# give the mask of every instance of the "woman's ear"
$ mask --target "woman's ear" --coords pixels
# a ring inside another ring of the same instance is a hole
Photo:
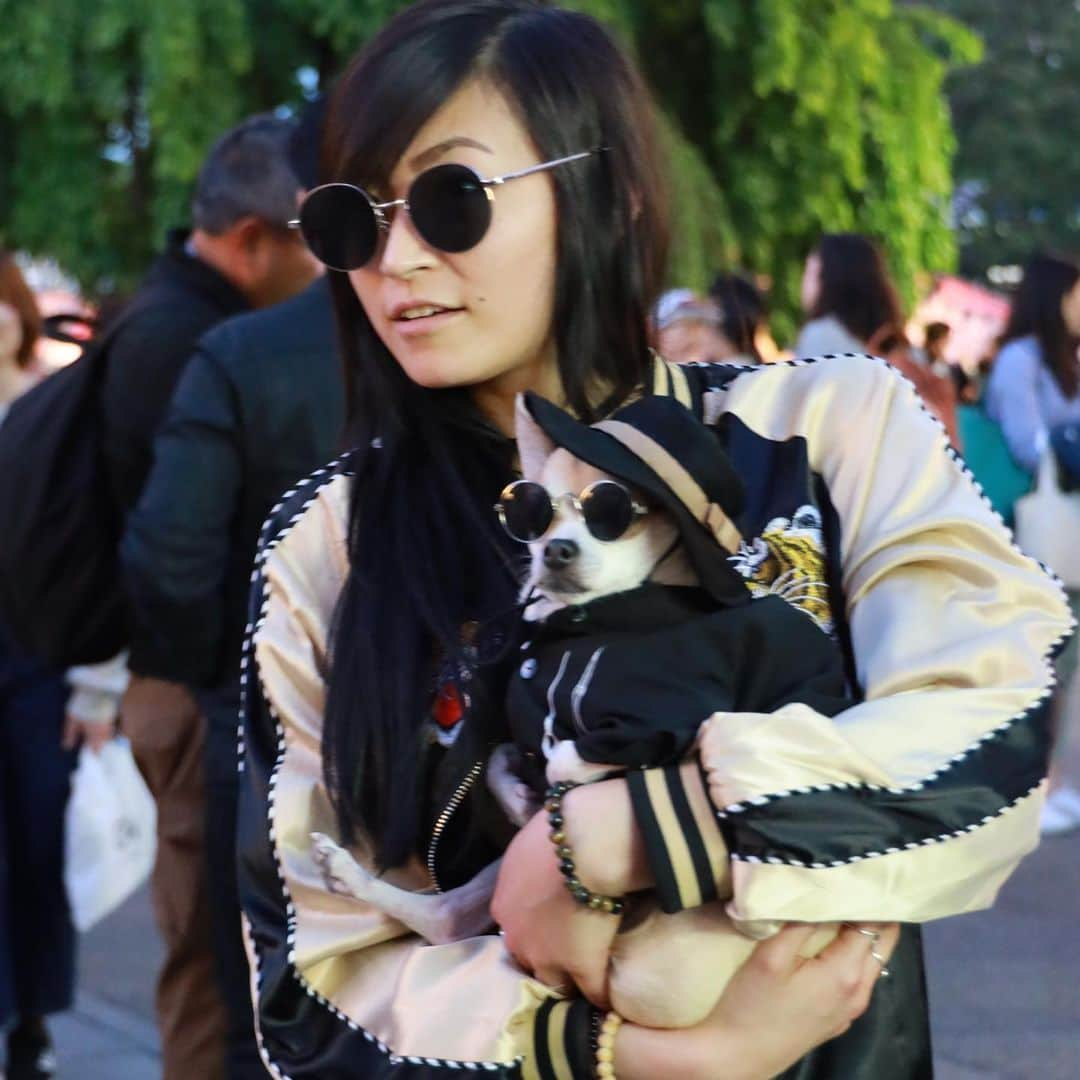
[[[545,462],[556,448],[555,444],[533,418],[528,409],[524,394],[518,394],[515,403],[515,433],[523,478],[534,480],[538,480],[542,472]]]

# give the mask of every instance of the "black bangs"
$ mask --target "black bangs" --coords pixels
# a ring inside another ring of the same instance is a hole
[[[324,143],[321,182],[342,181],[385,193],[395,166],[420,129],[478,67],[478,63],[502,28],[492,25],[491,11],[462,12],[481,5],[450,2],[418,3],[401,14],[358,55],[338,84],[331,104]],[[488,4],[491,9],[500,8],[504,18],[515,8],[530,8],[532,4]]]

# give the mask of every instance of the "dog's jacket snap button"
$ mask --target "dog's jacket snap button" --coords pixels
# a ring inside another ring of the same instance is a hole
[[[520,674],[523,679],[530,679],[534,677],[537,671],[538,663],[535,658],[528,658],[520,665]]]

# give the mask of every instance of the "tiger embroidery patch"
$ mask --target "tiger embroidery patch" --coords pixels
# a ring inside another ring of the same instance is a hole
[[[742,543],[738,552],[729,559],[745,581],[753,597],[777,595],[812,618],[823,631],[833,635],[834,625],[825,576],[826,564],[820,511],[812,505],[803,505],[791,518],[777,517],[768,523],[759,537]]]

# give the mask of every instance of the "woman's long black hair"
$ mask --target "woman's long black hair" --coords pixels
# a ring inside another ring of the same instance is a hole
[[[485,622],[513,607],[518,587],[491,505],[512,473],[513,446],[479,417],[467,389],[431,391],[411,383],[370,325],[345,275],[333,274],[331,282],[342,340],[355,475],[348,538],[350,570],[334,620],[323,747],[325,777],[343,837],[351,840],[358,828],[372,840],[380,866],[400,865],[417,850],[422,828],[421,751],[424,723],[431,710],[437,657],[456,671],[469,660],[461,640],[465,621]],[[651,381],[647,315],[666,270],[668,231],[651,102],[636,71],[596,21],[534,0],[424,0],[400,14],[368,45],[342,79],[331,103],[323,159],[324,177],[384,191],[395,165],[419,129],[467,79],[482,78],[501,91],[531,137],[541,161],[603,146],[603,153],[552,172],[558,220],[558,263],[553,317],[560,373],[567,404],[585,419],[607,410]],[[605,388],[605,402],[596,402],[596,386]]]
[[[1080,392],[1080,363],[1077,356],[1080,339],[1067,328],[1062,310],[1062,299],[1080,282],[1080,266],[1071,261],[1050,255],[1040,254],[1032,257],[1026,265],[1022,282],[1013,301],[1009,321],[1001,339],[1002,344],[1022,337],[1035,336],[1039,344],[1042,361],[1054,376],[1065,396],[1072,399]]]
[[[821,260],[821,289],[813,310],[807,313],[812,319],[832,315],[854,336],[866,344],[891,332],[902,333],[904,324],[902,306],[880,247],[868,237],[853,233],[823,235],[814,250]]]

